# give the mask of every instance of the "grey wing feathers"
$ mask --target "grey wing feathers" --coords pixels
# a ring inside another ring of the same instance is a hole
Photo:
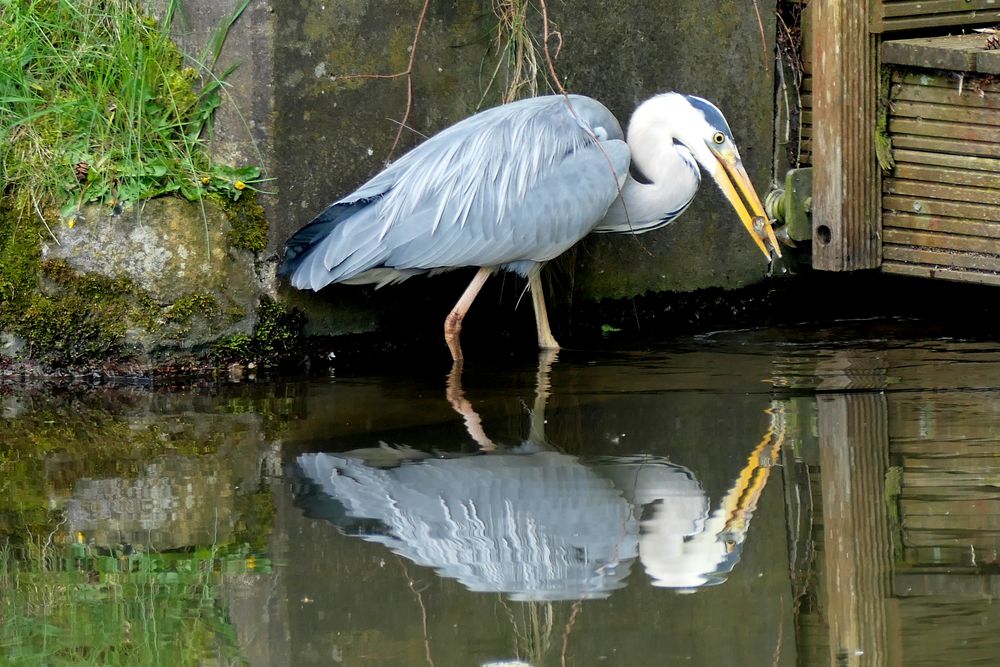
[[[289,256],[282,268],[291,273],[294,286],[318,289],[331,282],[385,282],[428,270],[466,266],[492,266],[550,260],[588,233],[615,199],[630,161],[619,123],[600,103],[582,96],[551,96],[524,100],[481,112],[435,135],[331,207],[289,240]]]

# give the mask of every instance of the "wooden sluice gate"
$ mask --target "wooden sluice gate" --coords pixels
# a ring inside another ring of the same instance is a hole
[[[799,163],[812,166],[812,241],[814,269],[837,271],[879,268],[888,273],[1000,285],[1000,33],[976,31],[1000,22],[1000,4],[992,0],[809,0],[803,13],[804,45]]]

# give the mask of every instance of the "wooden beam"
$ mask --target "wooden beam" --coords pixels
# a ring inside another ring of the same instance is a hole
[[[885,478],[888,466],[888,414],[885,395],[881,391],[820,394],[817,399],[825,551],[826,597],[825,605],[830,631],[830,664],[848,667],[887,666],[898,664],[893,650],[891,609],[889,602],[891,575],[891,545],[885,509]]]
[[[878,79],[877,37],[869,31],[871,10],[867,0],[813,0],[810,6],[813,12],[813,56],[814,60],[812,161],[814,170],[813,225],[813,265],[816,269],[843,271],[878,267],[881,261],[880,223],[880,174],[875,155],[876,96]]]

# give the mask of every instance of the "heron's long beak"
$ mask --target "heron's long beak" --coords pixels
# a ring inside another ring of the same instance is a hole
[[[713,171],[712,175],[736,212],[742,223],[764,255],[770,260],[772,256],[765,243],[762,233],[766,235],[775,255],[781,258],[781,250],[762,204],[738,155],[730,151],[725,152],[717,150],[715,146],[708,145],[718,162],[718,167]]]

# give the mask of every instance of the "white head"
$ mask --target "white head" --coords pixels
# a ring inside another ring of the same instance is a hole
[[[714,179],[735,210],[741,221],[763,253],[771,258],[761,234],[765,232],[776,255],[780,257],[780,250],[761,203],[744,168],[728,123],[717,107],[702,98],[672,92],[658,95],[641,104],[634,113],[629,124],[628,141],[635,163],[639,165],[655,165],[658,158],[672,151],[688,154]]]

